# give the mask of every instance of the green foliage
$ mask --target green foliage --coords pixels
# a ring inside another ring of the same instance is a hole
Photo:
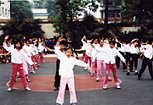
[[[153,4],[152,0],[124,0],[124,2],[122,6],[122,16],[126,18],[131,18],[136,17],[136,20],[139,22],[144,21],[142,20],[151,19],[152,21],[153,17],[152,19],[153,15],[153,10],[152,6]]]
[[[2,25],[0,29],[3,30],[4,35],[8,34],[13,38],[17,36],[15,35],[19,35],[19,34],[27,37],[28,38],[39,37],[43,37],[44,32],[41,30],[41,25],[39,25],[39,20],[34,20],[30,21],[22,21],[22,23],[18,23],[17,21],[13,21],[6,23],[7,24],[3,26]]]
[[[58,0],[56,4],[60,7],[60,14],[56,22],[55,21],[55,25],[54,25],[57,32],[61,33],[65,33],[65,31],[69,31],[73,30],[72,27],[73,27],[71,23],[77,18],[77,16],[81,15],[81,13],[84,9],[85,10],[86,7],[89,3],[90,5],[88,6],[92,7],[89,9],[92,9],[94,11],[98,8],[96,4],[95,5],[95,0]]]
[[[47,1],[49,0],[33,0],[33,7],[36,8],[46,8],[47,6]]]
[[[55,18],[59,16],[60,14],[60,9],[58,5],[56,5],[56,2],[59,0],[33,0],[33,7],[36,8],[47,8],[48,14],[49,14],[49,18]]]
[[[153,4],[152,0],[124,0],[124,3],[122,7],[122,16],[130,21],[132,21],[136,22],[138,26],[141,26],[143,34],[145,34],[149,32],[151,33],[148,33],[153,35],[153,33],[150,32],[153,32],[153,31],[151,31],[153,27],[152,28],[153,22],[153,7],[152,9]]]
[[[11,18],[18,21],[21,21],[26,18],[32,18],[32,16],[31,5],[29,1],[25,0],[21,1],[17,1],[11,0],[10,3],[10,8]]]
[[[33,20],[32,17],[31,5],[29,1],[25,0],[21,1],[16,1],[12,0],[11,2],[10,0],[11,10],[10,8],[11,17],[11,21],[7,23],[3,26],[0,27],[1,30],[3,30],[4,35],[8,34],[13,38],[19,36],[17,35],[22,35],[28,37],[26,38],[37,37],[43,37],[44,32],[41,29],[41,25],[39,25],[39,20]]]

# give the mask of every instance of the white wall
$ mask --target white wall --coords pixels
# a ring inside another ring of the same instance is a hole
[[[0,0],[2,4],[0,6],[0,19],[10,19],[10,4],[9,0]]]
[[[55,33],[54,30],[55,30],[53,26],[53,24],[49,23],[45,23],[41,24],[42,28],[41,26],[42,29],[45,33],[45,37],[48,38],[52,38],[56,35],[58,35],[58,33]]]
[[[136,32],[141,29],[139,28],[141,27],[122,27],[121,30],[124,34],[125,31],[127,33],[132,32]]]

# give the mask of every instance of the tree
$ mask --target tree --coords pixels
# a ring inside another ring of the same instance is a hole
[[[144,34],[152,34],[153,37],[153,32],[152,28],[153,24],[153,10],[152,6],[153,4],[152,0],[124,0],[124,2],[122,8],[122,16],[130,21],[136,22],[138,26],[142,27],[141,28],[141,32]]]
[[[40,25],[38,24],[41,23],[37,20],[33,20],[32,17],[31,5],[29,1],[25,0],[23,1],[10,1],[11,9],[10,8],[11,12],[10,10],[11,16],[11,21],[10,21],[3,26],[0,27],[1,30],[3,30],[4,35],[8,34],[13,38],[15,38],[22,35],[22,36],[26,36],[27,38],[38,37],[43,37],[44,32],[42,30]]]
[[[47,1],[49,0],[45,1],[47,0],[33,0],[33,7],[36,8],[46,8],[47,6]]]
[[[56,18],[59,20],[57,20],[55,25],[56,31],[60,31],[61,34],[63,34],[68,31],[72,31],[72,27],[75,27],[73,26],[72,26],[72,22],[74,22],[76,18],[80,15],[81,15],[81,12],[84,11],[87,5],[91,7],[89,8],[94,11],[98,8],[96,4],[95,5],[95,0],[58,0],[57,2],[57,6],[58,4],[60,8],[60,14],[59,18]],[[89,5],[87,4],[92,3]]]
[[[32,16],[33,18],[31,8],[32,6],[28,0],[18,1],[10,0],[10,11],[11,17],[12,19],[17,21],[21,21],[25,19],[30,18],[31,20]]]
[[[49,16],[49,18],[55,18],[59,16],[60,14],[59,15],[60,10],[58,5],[56,5],[57,0],[33,0],[33,7],[36,8],[46,8],[48,12]]]

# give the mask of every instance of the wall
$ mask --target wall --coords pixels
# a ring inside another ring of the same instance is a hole
[[[141,29],[139,28],[141,27],[122,27],[121,30],[124,34],[126,32],[127,33],[132,32],[136,32]]]
[[[10,4],[9,0],[0,0],[1,1],[0,4],[1,2],[0,7],[0,19],[3,19],[1,20],[6,19],[4,20],[10,19]]]
[[[58,35],[58,33],[55,33],[54,30],[55,30],[52,23],[43,23],[39,25],[43,26],[41,27],[42,29],[45,33],[45,37],[48,38],[52,38],[56,35]]]

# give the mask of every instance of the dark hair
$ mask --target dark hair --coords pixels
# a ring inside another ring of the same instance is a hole
[[[148,44],[152,44],[153,40],[150,40],[149,39]]]
[[[116,43],[116,41],[115,40],[111,40],[110,42],[109,40],[109,44],[115,45]]]
[[[70,49],[72,51],[72,55],[73,57],[73,52],[74,52],[73,48],[69,45],[65,48],[64,47],[64,51],[66,51]]]
[[[73,48],[69,45],[63,49],[66,51],[70,49],[71,49],[73,53]]]
[[[95,42],[93,41],[97,39],[99,44],[100,40],[99,39],[97,36],[93,36],[92,39],[91,43]]]
[[[22,41],[16,38],[14,40],[14,48],[17,48],[16,45],[19,41],[20,44],[20,48],[18,49],[22,49],[23,45]]]
[[[65,40],[63,40],[58,43],[61,45],[63,45],[67,47],[68,45],[67,41]]]

